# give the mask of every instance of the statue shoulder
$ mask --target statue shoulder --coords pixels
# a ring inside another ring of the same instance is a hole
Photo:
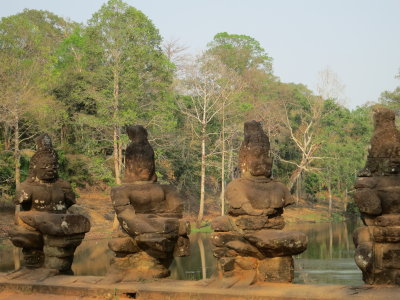
[[[70,182],[67,181],[63,179],[59,178],[58,178],[55,183],[55,184],[63,189],[72,189],[72,187],[70,183]]]

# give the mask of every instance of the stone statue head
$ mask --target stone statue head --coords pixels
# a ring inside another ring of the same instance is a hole
[[[375,106],[373,110],[374,112],[374,132],[370,144],[371,145],[369,151],[366,166],[358,175],[362,177],[367,176],[400,175],[400,133],[395,124],[395,112],[387,108],[380,106]]]
[[[272,174],[272,159],[269,154],[270,150],[270,145],[268,137],[264,132],[260,123],[253,120],[244,124],[244,139],[241,146],[239,154],[239,164],[242,176],[243,177],[253,177],[251,176],[259,177],[261,176],[270,178]]]
[[[126,150],[125,157],[125,176],[124,181],[127,182],[144,181],[148,181],[155,182],[157,179],[155,172],[154,152],[147,138],[148,135],[146,130],[143,126],[139,125],[134,125],[132,126],[128,126],[126,130],[131,142],[128,146]]]
[[[392,128],[396,128],[395,125],[395,113],[394,111],[382,106],[375,106],[373,109],[374,113],[373,117],[374,119],[374,124],[375,130],[377,130],[389,127]]]
[[[58,165],[58,159],[57,154],[54,150],[52,144],[50,136],[47,134],[42,134],[36,138],[35,142],[36,142],[37,149],[35,153],[32,157],[30,161],[28,180],[35,181],[52,182],[58,178],[58,171],[57,173]]]

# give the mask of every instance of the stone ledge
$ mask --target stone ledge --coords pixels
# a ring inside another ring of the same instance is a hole
[[[37,293],[57,295],[89,297],[105,297],[110,295],[125,296],[135,299],[158,300],[167,299],[186,300],[190,299],[197,300],[203,299],[210,300],[240,300],[249,299],[253,300],[276,299],[300,300],[307,299],[338,299],[342,300],[351,299],[396,299],[400,293],[400,287],[394,286],[380,286],[374,287],[365,285],[356,287],[336,285],[313,285],[266,283],[244,288],[236,287],[228,289],[212,288],[207,285],[207,281],[177,281],[166,279],[145,283],[122,283],[110,284],[103,282],[104,277],[88,276],[68,276],[60,275],[47,278],[41,281],[16,279],[10,280],[6,278],[4,273],[0,273],[0,292],[5,291],[21,292],[27,294]]]

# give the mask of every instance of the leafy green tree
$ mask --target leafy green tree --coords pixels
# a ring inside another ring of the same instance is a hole
[[[226,32],[222,32],[215,35],[213,41],[208,44],[208,52],[219,57],[224,64],[230,69],[240,74],[246,73],[249,70],[254,69],[258,69],[268,73],[272,73],[272,60],[261,46],[259,42],[250,36],[235,34],[229,34]]]
[[[161,97],[166,90],[170,81],[169,62],[163,54],[160,47],[161,39],[158,31],[151,22],[143,13],[119,0],[110,0],[89,20],[86,32],[89,46],[87,50],[88,60],[88,66],[95,77],[94,85],[98,94],[96,100],[98,105],[97,114],[103,126],[112,128],[113,154],[116,183],[119,184],[122,165],[122,151],[121,130],[122,126],[136,122],[145,116],[150,111],[154,102]]]
[[[70,24],[63,19],[47,11],[29,10],[25,9],[22,13],[1,19],[0,26],[0,108],[4,117],[2,121],[3,133],[8,148],[13,148],[15,167],[15,180],[17,187],[20,181],[20,144],[30,139],[33,133],[32,128],[36,128],[40,125],[37,121],[41,120],[44,127],[49,124],[43,124],[43,116],[50,116],[62,111],[61,107],[55,108],[50,98],[44,95],[50,78],[50,73],[54,51],[68,30]],[[13,146],[10,145],[11,138]]]

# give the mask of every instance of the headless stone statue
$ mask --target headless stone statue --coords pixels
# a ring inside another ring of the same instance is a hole
[[[272,160],[269,154],[270,150],[269,140],[262,129],[261,124],[255,121],[244,123],[244,140],[241,146],[239,156],[239,165],[242,176],[228,184],[226,192],[226,198],[229,204],[228,216],[222,216],[213,220],[212,227],[215,232],[211,235],[212,242],[216,247],[213,255],[218,259],[217,270],[211,285],[227,287],[234,286],[245,286],[260,282],[292,282],[294,272],[292,255],[299,254],[307,248],[307,238],[304,233],[292,231],[282,231],[285,225],[282,215],[284,207],[294,202],[287,187],[283,184],[271,178]]]
[[[395,112],[383,107],[374,108],[374,122],[375,127],[367,160],[366,167],[359,174],[355,184],[354,200],[360,211],[363,222],[366,226],[358,228],[354,233],[353,239],[356,247],[355,256],[356,263],[363,273],[363,280],[370,284],[400,284],[400,134],[395,125]]]
[[[58,162],[56,153],[53,149],[50,138],[46,133],[36,138],[37,151],[31,158],[28,177],[17,189],[16,203],[21,209],[16,214],[16,227],[8,232],[13,244],[22,249],[25,267],[33,269],[38,268],[52,269],[63,274],[72,274],[71,266],[76,247],[81,243],[85,233],[90,230],[90,222],[85,216],[68,213],[68,208],[75,203],[75,195],[69,183],[59,178],[57,172]]]
[[[190,231],[189,223],[182,221],[182,199],[173,186],[158,184],[155,172],[154,152],[147,139],[147,132],[144,127],[137,125],[126,128],[131,143],[126,150],[126,163],[124,184],[113,188],[111,194],[112,202],[121,226],[121,231],[109,243],[110,249],[114,251],[116,256],[112,261],[108,278],[114,281],[135,281],[166,277],[170,274],[169,268],[174,256],[189,256],[189,242],[188,235]]]

